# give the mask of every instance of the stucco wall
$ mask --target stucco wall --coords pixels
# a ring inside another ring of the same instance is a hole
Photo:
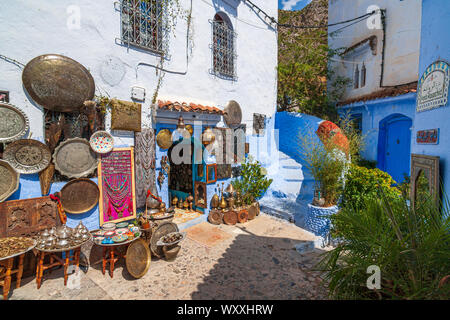
[[[418,67],[420,38],[421,0],[400,1],[396,0],[351,0],[330,0],[328,14],[329,24],[354,18],[366,14],[369,7],[375,5],[382,9],[386,9],[386,32],[385,55],[383,81],[384,86],[403,84],[418,80]],[[346,91],[343,100],[366,94],[380,89],[380,84],[383,42],[383,32],[380,26],[369,30],[367,19],[342,30],[333,37],[329,37],[328,43],[332,49],[348,48],[373,35],[377,37],[375,55],[369,52],[368,56],[357,56],[353,58],[351,56],[335,57],[330,61],[331,68],[339,75],[352,78],[356,61],[363,60],[367,69],[366,86],[354,90],[351,84]],[[328,34],[332,32],[350,24],[342,24],[328,28]],[[373,20],[372,16],[369,21]]]
[[[449,115],[449,102],[447,105],[442,107],[422,112],[416,113],[415,118],[412,147],[412,153],[423,154],[440,157],[441,176],[447,196],[450,194],[450,174],[449,170],[450,152],[450,127],[448,123]],[[422,33],[420,54],[419,75],[421,76],[427,67],[437,60],[443,60],[450,64],[450,42],[443,32],[450,29],[450,22],[448,18],[450,14],[450,2],[445,0],[424,0],[422,14]],[[440,132],[438,145],[418,145],[414,139],[418,130],[432,129],[439,128]]]
[[[186,22],[179,20],[175,32],[176,37],[171,36],[168,58],[164,65],[166,69],[187,74],[166,73],[157,98],[164,100],[192,102],[224,108],[229,100],[235,100],[239,102],[243,111],[243,121],[251,134],[253,113],[273,114],[276,107],[277,32],[266,24],[245,2],[236,0],[194,0],[192,11],[192,33],[193,45],[188,48],[189,60],[186,64]],[[117,44],[116,38],[120,37],[120,12],[114,8],[114,1],[62,0],[32,1],[19,0],[7,2],[0,11],[2,25],[0,54],[25,64],[38,55],[53,53],[65,55],[84,65],[91,73],[95,81],[97,94],[108,93],[110,97],[131,101],[131,87],[137,85],[146,88],[146,99],[143,105],[143,126],[153,126],[149,114],[150,104],[158,79],[154,68],[142,65],[137,67],[139,63],[158,64],[160,58],[146,51]],[[211,65],[211,20],[219,10],[228,15],[237,34],[236,47],[237,80],[233,81],[217,78],[209,72]],[[30,118],[30,133],[32,138],[43,141],[43,108],[32,101],[27,95],[22,85],[21,74],[23,69],[0,58],[0,90],[10,91],[10,102],[23,110]],[[41,196],[37,176],[25,176],[21,177],[21,190],[14,198],[26,198]],[[113,132],[116,146],[129,146],[134,144],[134,134],[130,132]],[[276,1],[253,0],[265,11],[276,18],[278,6]],[[98,212],[91,212],[84,218],[91,229],[98,226]],[[80,14],[80,28],[70,29],[68,25],[77,9]],[[180,0],[183,9],[189,9],[191,0]],[[63,184],[53,184],[51,192],[58,191]],[[69,216],[68,225],[73,224],[73,220],[80,217]],[[109,131],[110,118],[108,113],[106,124]]]

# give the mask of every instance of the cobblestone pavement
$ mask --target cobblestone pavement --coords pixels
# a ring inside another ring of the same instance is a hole
[[[140,279],[134,279],[127,273],[123,260],[117,264],[112,280],[108,274],[102,275],[100,268],[101,264],[96,263],[100,258],[98,247],[94,245],[90,255],[91,266],[87,272],[79,271],[79,286],[75,281],[77,277],[71,276],[67,287],[63,286],[62,268],[44,276],[41,288],[37,291],[35,277],[23,279],[22,288],[10,290],[10,299],[177,299],[326,299],[326,289],[322,286],[319,274],[311,269],[317,261],[320,249],[300,255],[295,249],[293,245],[314,239],[310,234],[293,225],[266,215],[260,215],[254,220],[234,226],[221,225],[217,227],[233,236],[210,248],[189,238],[182,242],[182,248],[176,260],[172,262],[153,258],[148,273]]]

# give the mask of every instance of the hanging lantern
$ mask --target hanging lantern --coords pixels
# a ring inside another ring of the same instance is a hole
[[[202,141],[203,145],[207,146],[215,141],[215,136],[211,128],[207,126],[202,135]]]
[[[177,128],[173,137],[173,141],[176,141],[183,137],[183,139],[190,139],[191,135],[190,133],[186,128],[183,117],[180,114],[179,120],[178,118]]]

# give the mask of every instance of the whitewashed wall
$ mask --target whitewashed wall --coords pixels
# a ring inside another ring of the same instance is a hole
[[[186,75],[166,74],[159,92],[159,98],[164,100],[192,102],[224,108],[229,99],[238,101],[243,109],[243,122],[251,129],[254,112],[270,115],[276,111],[276,97],[277,33],[266,24],[245,2],[237,0],[193,0],[193,46],[189,51],[190,56],[188,66],[186,62],[186,21],[179,21],[175,32],[176,37],[170,40],[170,60],[163,67],[178,72],[188,71]],[[131,86],[138,85],[145,88],[147,97],[143,105],[144,125],[150,125],[148,116],[151,99],[157,84],[157,78],[154,67],[141,66],[136,70],[138,63],[158,64],[160,58],[144,50],[125,47],[117,44],[115,39],[120,37],[120,12],[114,9],[114,1],[104,0],[48,0],[44,1],[17,0],[4,3],[0,12],[0,54],[25,64],[38,55],[53,53],[65,55],[84,65],[92,73],[97,89],[96,94],[106,92],[112,97],[131,101]],[[229,17],[237,34],[237,81],[219,79],[209,73],[211,66],[211,20],[218,11],[225,12]],[[28,98],[22,85],[21,75],[22,69],[0,58],[0,90],[10,90],[10,102],[24,110],[30,118],[32,138],[43,140],[42,108]],[[270,15],[277,18],[277,0],[252,0]],[[133,133],[116,135],[116,145],[133,145]],[[71,29],[67,26],[79,8],[80,29]],[[183,7],[189,9],[191,0],[179,0]]]
[[[354,18],[366,14],[369,7],[375,5],[382,9],[386,9],[386,29],[385,60],[383,80],[383,86],[389,86],[409,83],[418,80],[418,67],[420,43],[421,10],[422,0],[409,0],[405,1],[395,0],[329,0],[329,9],[328,14],[329,24]],[[328,41],[331,48],[347,48],[373,35],[377,36],[376,54],[356,57],[349,56],[340,58],[336,57],[330,63],[332,69],[339,75],[347,77],[352,77],[354,69],[354,61],[365,60],[367,71],[366,85],[362,88],[355,89],[351,87],[347,90],[343,99],[352,98],[380,90],[381,67],[383,44],[383,33],[381,27],[372,29],[368,28],[367,21],[362,21],[342,30],[334,37],[329,37]],[[332,32],[344,26],[344,24],[328,28],[328,33]]]

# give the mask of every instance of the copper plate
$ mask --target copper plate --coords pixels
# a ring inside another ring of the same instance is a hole
[[[171,147],[172,145],[172,133],[167,129],[163,129],[159,131],[156,138],[158,146],[162,149],[167,149]]]
[[[94,172],[98,165],[98,161],[96,155],[92,150],[89,143],[86,139],[78,138],[74,138],[63,141],[56,149],[53,154],[53,162],[57,171],[69,178],[79,178],[87,176]]]
[[[0,202],[2,202],[10,196],[18,189],[19,183],[20,174],[6,161],[0,160]]]
[[[226,124],[230,127],[236,126],[240,124],[242,120],[242,112],[240,106],[236,101],[232,100],[228,102],[228,103],[224,110],[225,113],[223,117]]]
[[[141,131],[141,104],[133,102],[113,99],[111,101],[111,129],[116,130],[123,130],[139,132]]]
[[[31,139],[22,139],[10,143],[5,149],[3,156],[4,160],[9,162],[14,167],[16,171],[22,174],[31,174],[38,173],[47,168],[51,161],[51,154],[49,149],[46,145],[39,141]]]
[[[155,256],[159,258],[163,257],[163,253],[162,248],[161,246],[157,246],[157,242],[158,242],[160,238],[170,233],[179,231],[178,226],[174,223],[168,222],[164,222],[157,227],[152,234],[150,241],[150,247],[151,251]]]
[[[97,184],[89,179],[83,178],[73,180],[66,184],[61,190],[61,203],[65,211],[74,214],[78,214],[83,213],[90,210],[96,206],[99,200],[100,193]]]
[[[28,118],[24,112],[13,105],[5,102],[0,102],[0,143],[5,143],[10,142],[16,140],[20,138],[28,131],[29,127],[29,122]]]
[[[129,273],[136,279],[140,278],[146,274],[150,266],[151,260],[151,254],[148,246],[146,242],[142,239],[138,239],[129,245],[126,254],[126,266]]]
[[[50,110],[62,112],[78,112],[84,101],[93,99],[95,91],[95,85],[93,77],[86,68],[73,59],[57,54],[45,54],[37,57],[31,60],[25,67],[22,74],[22,82],[27,91],[34,101],[45,108]]]

